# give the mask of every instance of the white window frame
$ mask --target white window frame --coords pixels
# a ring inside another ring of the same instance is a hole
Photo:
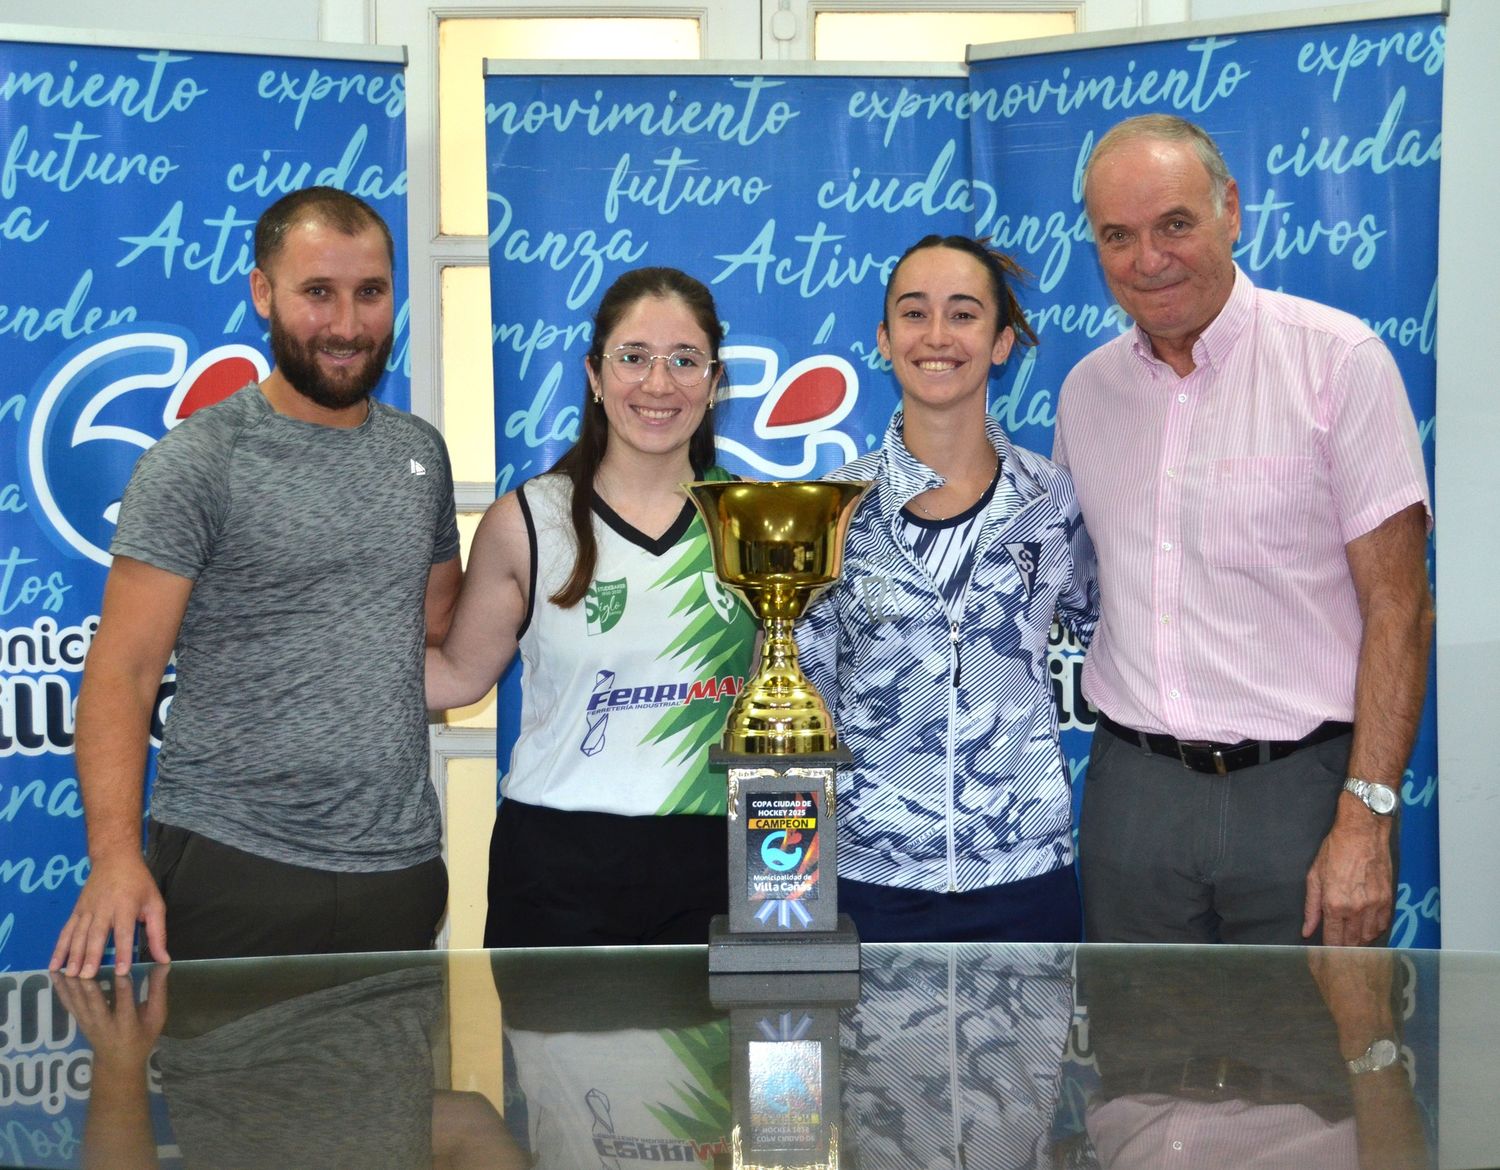
[[[1072,11],[1076,16],[1078,33],[1137,27],[1143,24],[1187,20],[1190,0],[761,0],[765,59],[777,61],[812,60],[813,48],[813,28],[817,14],[831,12],[906,12],[923,10],[1010,13]]]
[[[760,49],[758,13],[742,0],[701,0],[697,4],[640,3],[635,0],[594,0],[590,3],[539,3],[535,0],[454,0],[442,5],[413,4],[410,0],[374,0],[376,35],[381,44],[405,44],[408,53],[407,88],[409,255],[408,284],[411,298],[410,349],[412,368],[412,410],[440,426],[443,415],[441,345],[441,270],[447,266],[488,264],[485,236],[444,234],[439,231],[437,53],[439,23],[450,18],[617,16],[691,17],[700,21],[705,58],[757,59],[746,51]],[[493,485],[466,483],[457,485],[458,503],[466,511],[484,507],[493,496]]]

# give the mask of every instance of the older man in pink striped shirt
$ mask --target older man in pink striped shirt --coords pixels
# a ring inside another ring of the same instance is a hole
[[[1382,342],[1359,319],[1323,305],[1255,287],[1231,258],[1240,223],[1238,192],[1211,137],[1182,118],[1149,114],[1120,124],[1099,140],[1085,174],[1085,201],[1106,281],[1137,327],[1090,354],[1068,376],[1061,395],[1053,459],[1071,471],[1099,560],[1103,613],[1084,670],[1084,692],[1101,712],[1085,791],[1080,846],[1087,937],[1091,940],[1362,944],[1381,938],[1392,920],[1401,780],[1420,719],[1433,619],[1424,558],[1430,515],[1420,442],[1398,369]]]

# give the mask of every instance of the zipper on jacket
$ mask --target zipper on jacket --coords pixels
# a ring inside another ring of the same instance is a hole
[[[950,643],[953,659],[953,683],[948,696],[948,724],[946,740],[947,754],[946,795],[947,803],[946,830],[949,876],[948,893],[957,893],[954,790],[956,782],[955,745],[958,714],[958,687],[960,676],[960,634],[958,621],[950,620]]]
[[[952,679],[953,688],[957,688],[960,684],[961,666],[961,647],[958,621],[950,621],[950,639],[953,650],[954,669]]]

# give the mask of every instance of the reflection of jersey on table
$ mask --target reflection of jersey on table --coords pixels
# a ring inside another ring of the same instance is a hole
[[[513,1063],[526,1123],[525,1142],[538,1170],[575,1170],[643,1161],[701,1166],[726,1149],[729,1128],[727,1020],[680,1029],[551,1034],[507,1029],[508,1058]]]
[[[1072,1016],[1071,946],[1037,947],[1035,962],[998,968],[992,950],[982,945],[933,946],[916,949],[865,948],[860,1005],[841,1013],[844,1134],[850,1163],[871,1170],[897,1170],[936,1165],[997,1167],[1047,1165],[1060,1068]]]

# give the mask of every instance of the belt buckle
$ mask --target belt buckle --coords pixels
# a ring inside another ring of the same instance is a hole
[[[1229,771],[1225,762],[1222,749],[1212,741],[1197,741],[1177,740],[1179,758],[1184,767],[1190,770],[1200,771],[1189,763],[1187,754],[1189,750],[1208,754],[1214,765],[1214,771],[1221,776],[1227,775]]]

